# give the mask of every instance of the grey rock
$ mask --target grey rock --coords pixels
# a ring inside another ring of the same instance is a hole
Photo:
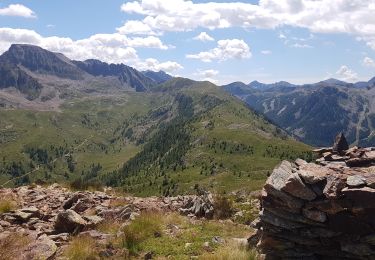
[[[87,225],[91,227],[94,227],[103,222],[104,220],[103,218],[99,216],[94,215],[92,216],[84,216],[83,218],[87,221]]]
[[[282,191],[286,192],[295,197],[305,200],[312,200],[316,198],[316,194],[304,184],[300,178],[297,173],[293,172],[293,168],[291,164],[287,161],[283,161],[280,166],[276,168],[268,179],[265,188],[270,187],[278,191]]]
[[[355,176],[350,176],[348,177],[346,182],[348,186],[353,187],[357,187],[366,185],[366,178],[363,177],[358,175],[353,175]]]
[[[83,228],[87,223],[79,214],[72,210],[67,210],[63,212],[62,212],[57,215],[57,218],[54,226],[56,231],[63,233],[67,232],[68,233],[77,232],[83,229]]]

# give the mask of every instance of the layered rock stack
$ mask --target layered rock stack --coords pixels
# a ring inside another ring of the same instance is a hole
[[[362,148],[354,147],[349,149],[344,136],[337,136],[334,147],[315,150],[321,157],[314,164],[299,159],[292,163],[285,161],[275,169],[267,181],[262,192],[262,208],[260,214],[260,221],[255,225],[258,229],[258,235],[257,247],[266,259],[375,259],[375,148]]]

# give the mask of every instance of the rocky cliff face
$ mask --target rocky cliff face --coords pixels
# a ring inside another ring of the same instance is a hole
[[[257,248],[264,254],[266,259],[375,259],[375,148],[362,148],[355,147],[345,150],[340,149],[346,141],[339,137],[334,145],[335,149],[327,148],[315,150],[321,156],[316,163],[308,163],[299,159],[292,163],[285,161],[275,169],[267,181],[262,192],[262,206],[259,222],[253,224],[258,228],[258,233],[251,240],[258,236]]]

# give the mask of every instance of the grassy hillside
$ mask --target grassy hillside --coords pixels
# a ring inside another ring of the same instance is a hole
[[[0,110],[0,185],[10,179],[15,179],[5,186],[9,186],[32,182],[75,182],[76,186],[84,188],[88,185],[110,184],[119,187],[129,193],[145,196],[162,194],[166,195],[193,192],[201,187],[221,192],[227,192],[244,188],[250,190],[259,189],[272,168],[283,159],[293,159],[297,157],[310,157],[309,147],[286,137],[281,131],[250,110],[242,103],[225,93],[221,88],[206,82],[195,82],[183,79],[174,79],[155,89],[153,93],[125,93],[115,96],[94,97],[70,101],[63,105],[60,112],[40,112],[20,110]]]
[[[185,119],[177,124],[172,119],[162,129],[172,128],[173,131],[163,131],[161,136],[156,134],[150,138],[150,147],[146,144],[143,149],[148,151],[144,154],[140,153],[129,161],[123,168],[116,172],[111,174],[111,181],[116,180],[115,184],[122,186],[127,192],[145,196],[156,194],[168,195],[194,191],[200,188],[210,189],[219,192],[227,192],[244,188],[248,190],[255,190],[260,188],[273,167],[283,159],[293,159],[297,157],[312,158],[308,146],[290,139],[278,129],[250,110],[243,104],[214,85],[206,82],[194,82],[183,79],[176,79],[161,86],[158,90],[185,97],[185,113],[192,108],[195,114],[188,116],[184,115]],[[170,156],[160,157],[157,153],[160,143],[167,144],[169,148],[167,154],[180,154],[185,150],[185,155],[174,159]],[[189,147],[185,148],[185,142],[175,138],[176,132],[189,141]],[[146,155],[156,153],[153,161]],[[177,118],[181,119],[181,113],[176,112]],[[188,99],[192,99],[190,106],[186,104]],[[148,161],[145,165],[141,165],[144,161]]]

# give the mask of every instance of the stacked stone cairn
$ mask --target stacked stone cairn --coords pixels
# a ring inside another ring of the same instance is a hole
[[[257,228],[257,233],[248,240],[256,244],[264,259],[375,259],[375,147],[369,148],[349,147],[343,134],[339,134],[332,148],[324,148],[315,150],[319,158],[315,163],[309,163],[298,158],[293,164],[285,160],[276,168],[268,179],[263,189],[261,199],[261,208],[259,220],[252,224]]]

